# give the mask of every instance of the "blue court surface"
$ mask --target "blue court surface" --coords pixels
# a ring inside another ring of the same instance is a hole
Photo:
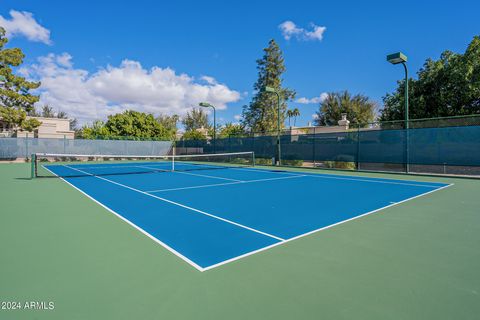
[[[77,172],[79,177],[66,177],[65,181],[199,270],[204,271],[318,231],[447,187],[447,184],[438,183],[382,179],[326,174],[278,171],[250,167],[242,168],[209,169],[194,171],[176,171],[127,174],[112,174],[96,175],[98,164],[75,165],[55,165],[44,166],[56,175],[63,176]],[[153,167],[160,164],[153,163],[145,167]],[[118,170],[122,164],[112,166]]]

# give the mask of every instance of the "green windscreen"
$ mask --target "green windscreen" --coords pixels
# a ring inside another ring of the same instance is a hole
[[[311,163],[332,161],[337,162],[347,162],[356,165],[368,163],[378,163],[402,166],[406,164],[448,166],[480,166],[480,116],[444,119],[432,119],[410,120],[409,129],[405,130],[403,122],[380,123],[357,127],[351,126],[347,131],[333,132],[322,132],[325,128],[319,127],[316,132],[312,133],[313,129],[307,127],[306,133],[290,134],[283,132],[281,136],[281,150],[282,164],[290,165],[304,165]],[[267,135],[257,136],[253,135],[248,137],[232,137],[215,140],[215,152],[239,152],[247,150],[253,150],[260,164],[271,164],[271,158],[277,155],[277,135]],[[201,153],[209,153],[214,151],[214,141],[204,141],[188,140],[178,142],[178,146],[184,146],[185,151],[195,150]]]

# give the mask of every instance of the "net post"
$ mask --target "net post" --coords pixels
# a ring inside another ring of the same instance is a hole
[[[255,154],[252,150],[252,162],[253,160],[252,165],[254,168],[255,166]]]
[[[27,161],[28,159],[29,151],[28,136],[28,132],[26,133],[25,144],[25,155]]]
[[[36,154],[32,154],[31,157],[31,177],[29,178],[34,179],[36,175],[36,173],[35,175],[36,167]]]

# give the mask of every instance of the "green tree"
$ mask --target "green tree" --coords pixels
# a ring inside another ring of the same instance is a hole
[[[33,132],[43,123],[38,120],[34,118],[28,118],[30,119],[25,119],[21,124],[21,129],[28,132]]]
[[[44,105],[41,110],[40,115],[42,117],[50,118],[54,118],[57,117],[54,111],[53,112],[53,108],[48,105]],[[61,115],[57,118],[61,118],[66,114],[62,112],[63,113],[58,113]]]
[[[289,109],[288,111],[287,109],[286,115],[288,119],[288,122],[290,128],[291,126],[291,119],[293,116],[293,110]]]
[[[36,89],[40,86],[40,82],[28,82],[25,78],[13,74],[12,67],[18,67],[23,63],[24,55],[21,49],[17,48],[5,48],[5,46],[8,42],[8,38],[5,37],[6,32],[4,28],[0,27],[0,75],[5,77],[6,81],[0,88],[0,105],[6,107],[14,107],[29,112],[34,109],[34,104],[39,100],[39,96],[33,95],[29,93],[29,90]]]
[[[105,126],[111,136],[125,136],[141,138],[168,138],[168,130],[157,122],[153,115],[135,111],[127,110],[125,112],[109,116]]]
[[[195,129],[194,130],[190,130],[185,132],[182,137],[182,139],[187,140],[207,140],[207,137],[201,132]]]
[[[97,120],[92,123],[92,125],[85,125],[80,129],[79,134],[80,137],[86,139],[95,139],[99,137],[108,137],[110,134],[108,130],[105,126],[105,122],[98,120]]]
[[[293,108],[295,109],[291,109],[287,110],[287,115],[288,119],[289,127],[291,127],[291,118],[294,118],[294,127],[296,124],[296,119],[299,115],[300,117],[300,112],[298,108]]]
[[[226,138],[232,136],[240,137],[245,135],[246,133],[244,126],[241,124],[229,123],[227,123],[219,129],[219,132],[218,137],[221,138]]]
[[[19,129],[26,130],[24,131],[32,132],[40,126],[41,122],[36,119],[31,118],[29,119],[25,118],[27,117],[26,111],[12,107],[4,107],[0,106],[0,117],[5,124],[6,122],[7,128],[15,132]]]
[[[64,119],[68,119],[69,118],[67,113],[64,111],[58,111],[56,115],[56,118]]]
[[[480,114],[480,36],[475,36],[463,54],[458,54],[447,50],[442,53],[439,60],[427,59],[423,66],[417,73],[418,79],[409,78],[409,115],[412,119],[476,114]],[[386,94],[383,98],[384,107],[381,111],[380,121],[404,120],[404,95],[405,85],[404,81],[399,81],[395,92]]]
[[[169,115],[161,115],[156,118],[156,120],[161,126],[167,130],[169,139],[171,139],[175,138],[177,131],[177,124],[179,120],[179,116],[177,115],[167,116]]]
[[[337,125],[342,113],[347,113],[347,119],[354,124],[358,124],[365,125],[370,122],[374,121],[377,105],[366,96],[359,94],[352,96],[347,90],[342,92],[335,92],[329,93],[325,99],[320,104],[319,109],[316,113],[317,116],[314,122],[316,126],[324,126]]]
[[[202,109],[198,108],[193,108],[191,111],[187,112],[186,116],[183,118],[182,123],[184,125],[185,129],[186,132],[191,131],[202,128],[202,127],[207,129],[211,128],[208,119],[208,114]]]
[[[0,117],[5,124],[6,124],[7,128],[13,131],[16,131],[21,125],[26,118],[26,114],[24,110],[22,110],[12,107],[4,107],[0,106]]]
[[[151,138],[171,140],[175,137],[176,129],[174,130],[161,124],[153,115],[135,111],[127,110],[127,111],[109,116],[106,122],[100,121],[96,121],[91,125],[86,125],[80,130],[79,134],[82,138],[89,139],[95,139],[100,137],[105,138],[123,137],[136,138],[142,138],[147,139]]]
[[[253,88],[257,91],[250,104],[243,107],[243,119],[242,124],[251,131],[264,133],[276,130],[278,117],[280,117],[280,122],[282,127],[284,126],[285,116],[288,101],[295,98],[295,92],[290,89],[282,87],[282,75],[286,70],[284,62],[283,54],[277,43],[272,39],[269,43],[268,47],[264,49],[264,54],[262,58],[257,60],[258,78]],[[275,88],[280,94],[282,101],[280,108],[280,115],[278,115],[277,106],[277,96],[271,93],[267,93],[262,90],[267,86]]]
[[[169,115],[159,115],[156,119],[162,126],[168,129],[177,129],[177,124],[179,120],[179,116],[177,115],[167,116]]]

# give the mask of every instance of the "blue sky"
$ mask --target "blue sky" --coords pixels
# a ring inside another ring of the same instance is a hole
[[[428,57],[438,59],[441,52],[447,49],[462,53],[474,35],[480,35],[480,2],[470,1],[443,2],[435,1],[406,1],[400,2],[366,1],[235,1],[169,1],[64,1],[2,0],[0,8],[0,25],[5,24],[11,40],[8,47],[19,46],[27,55],[21,73],[30,78],[42,80],[42,101],[67,112],[85,122],[130,108],[153,113],[183,113],[200,101],[206,100],[219,105],[217,117],[224,121],[236,121],[235,116],[241,114],[241,107],[250,101],[257,73],[255,60],[262,56],[262,50],[271,38],[276,39],[284,53],[287,69],[283,84],[297,91],[297,98],[313,99],[326,92],[345,90],[366,95],[381,104],[381,97],[395,88],[397,80],[403,77],[403,69],[385,62],[386,53],[401,51],[408,55],[410,72],[414,75]],[[306,125],[318,107],[318,103],[304,104],[294,101],[288,105],[300,108],[301,116],[296,125]],[[295,25],[294,34],[283,34],[280,25],[288,21]]]

